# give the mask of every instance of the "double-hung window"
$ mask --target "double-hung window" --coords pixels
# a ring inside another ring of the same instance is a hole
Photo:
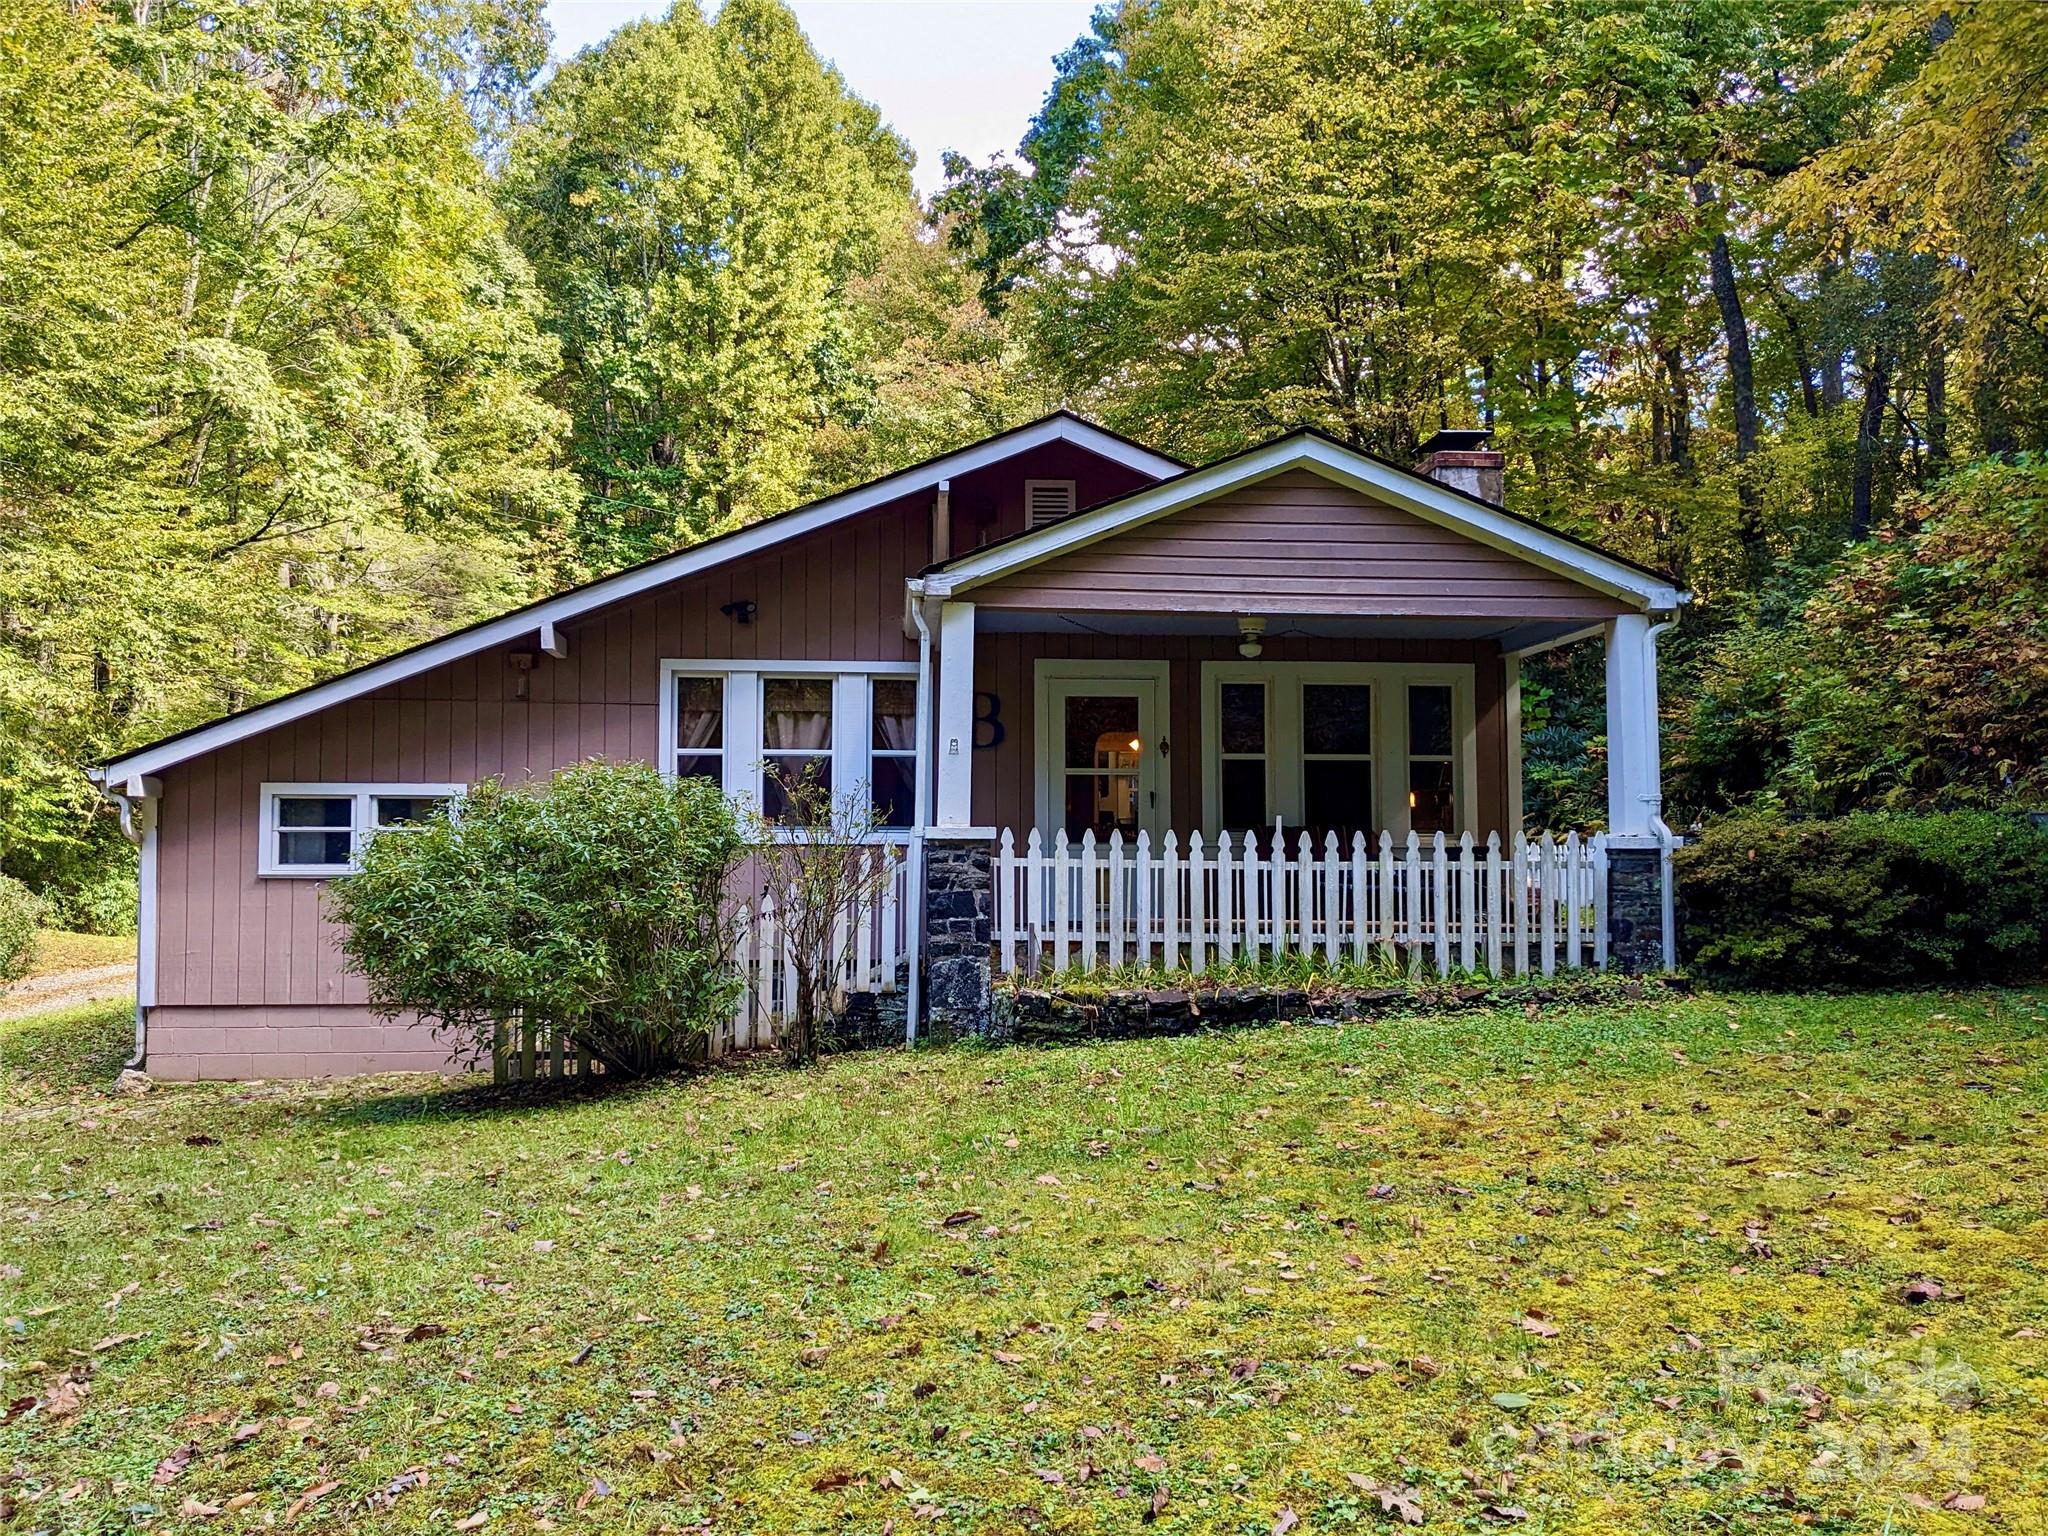
[[[880,828],[902,830],[914,822],[917,728],[914,662],[665,661],[660,751],[667,772],[718,781],[735,803],[753,806],[772,820],[788,813],[783,785],[807,778],[839,799],[864,796]]]
[[[383,832],[418,828],[463,794],[464,785],[404,783],[370,784],[315,784],[267,783],[261,786],[261,841],[257,871],[264,876],[330,877],[351,873],[368,839]]]

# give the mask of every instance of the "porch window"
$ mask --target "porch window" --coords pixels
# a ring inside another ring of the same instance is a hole
[[[1263,681],[1223,682],[1219,690],[1219,747],[1222,826],[1240,833],[1269,825],[1268,688]]]
[[[1468,663],[1293,661],[1244,660],[1202,663],[1201,768],[1204,830],[1270,833],[1277,820],[1292,834],[1306,832],[1319,844],[1326,833],[1404,836],[1411,830],[1426,838],[1439,831],[1454,835],[1472,826],[1471,785],[1477,772],[1473,666]]]
[[[382,833],[417,829],[464,791],[463,786],[440,784],[266,784],[261,786],[259,876],[332,877],[351,873],[368,838]]]
[[[1313,835],[1333,830],[1342,834],[1374,828],[1372,688],[1369,684],[1308,684],[1302,689],[1302,820]]]
[[[775,819],[787,814],[789,806],[782,786],[809,777],[828,793],[833,789],[833,680],[828,677],[770,678],[763,682],[763,728],[760,802],[764,816]]]
[[[1407,794],[1410,828],[1424,837],[1439,831],[1455,833],[1454,796],[1454,738],[1452,689],[1447,684],[1409,685],[1408,690],[1408,777]]]

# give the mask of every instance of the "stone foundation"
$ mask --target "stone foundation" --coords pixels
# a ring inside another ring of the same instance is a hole
[[[925,848],[925,1021],[921,1032],[938,1039],[989,1033],[992,1004],[993,848],[987,840],[932,840]]]
[[[1608,852],[1608,947],[1610,965],[1630,975],[1664,971],[1664,911],[1661,851],[1657,848],[1610,848]]]

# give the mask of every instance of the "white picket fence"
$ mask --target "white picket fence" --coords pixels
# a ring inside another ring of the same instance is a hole
[[[791,1012],[796,990],[796,968],[771,894],[741,901],[737,914],[739,938],[735,956],[744,986],[729,1027],[712,1044],[712,1056],[773,1045],[781,1021]],[[908,923],[915,917],[908,899],[908,864],[902,844],[876,844],[873,857],[888,862],[889,874],[879,896],[841,914],[833,949],[846,957],[838,976],[838,997],[857,992],[895,993],[900,965],[909,947]]]
[[[1512,841],[1408,837],[1400,845],[1384,832],[1374,845],[1360,832],[1345,846],[1330,832],[1318,849],[1306,832],[1292,841],[1277,827],[1262,847],[1256,833],[1206,844],[1198,831],[1183,843],[1170,831],[1155,848],[1148,835],[1068,838],[1062,830],[1047,844],[1034,828],[1019,849],[1011,830],[1002,832],[997,854],[995,924],[1001,971],[1153,965],[1196,972],[1265,954],[1318,956],[1329,964],[1390,959],[1406,968],[1522,975],[1607,964],[1606,848],[1604,835],[1516,836]]]

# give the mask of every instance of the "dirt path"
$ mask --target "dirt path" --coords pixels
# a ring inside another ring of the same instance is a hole
[[[65,971],[26,979],[0,994],[0,1020],[12,1019],[133,993],[136,969],[132,962]]]

